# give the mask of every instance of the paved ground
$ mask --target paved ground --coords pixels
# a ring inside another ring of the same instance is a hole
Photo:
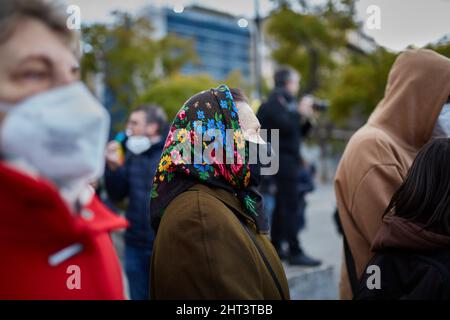
[[[308,204],[306,213],[307,219],[306,229],[301,233],[300,238],[306,252],[312,256],[322,260],[324,265],[319,268],[293,268],[286,265],[286,272],[289,280],[297,276],[299,280],[295,282],[301,290],[301,294],[297,294],[293,291],[293,298],[318,299],[338,299],[338,278],[340,270],[342,243],[341,237],[338,233],[334,222],[333,215],[335,207],[335,200],[333,189],[331,184],[327,185],[317,185],[316,191],[308,196],[307,200]]]
[[[335,206],[335,199],[333,189],[331,185],[319,185],[314,193],[310,194],[307,199],[308,203],[307,212],[307,225],[300,237],[305,247],[310,253],[319,257],[329,264],[335,265],[340,262],[341,254],[341,237],[338,233],[333,217]]]

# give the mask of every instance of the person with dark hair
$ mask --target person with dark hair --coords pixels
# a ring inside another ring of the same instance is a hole
[[[286,67],[282,67],[275,72],[274,77],[274,82],[275,88],[287,88],[287,91],[291,92],[294,96],[296,95],[299,89],[299,84],[300,78],[298,74],[294,69]]]
[[[109,233],[127,227],[125,219],[116,215],[103,205],[90,186],[91,182],[101,177],[104,169],[104,151],[109,133],[110,119],[106,110],[79,80],[79,55],[77,33],[67,28],[66,6],[60,1],[34,0],[0,0],[0,230],[0,300],[50,300],[125,299],[120,263]]]
[[[107,163],[105,174],[105,188],[110,200],[116,203],[128,198],[128,204],[126,212],[126,217],[130,225],[125,234],[125,269],[129,285],[130,297],[134,300],[145,300],[149,298],[149,269],[154,237],[153,231],[150,225],[150,218],[149,203],[152,180],[157,167],[164,144],[163,137],[166,133],[167,125],[167,117],[165,113],[158,105],[142,105],[132,111],[129,117],[126,130],[127,138],[124,144],[126,150],[124,160],[119,159],[119,150],[124,147],[117,141],[113,141],[108,144],[106,157]]]
[[[151,299],[224,299],[229,300],[252,299],[289,299],[289,289],[283,267],[267,235],[269,227],[262,205],[262,198],[257,189],[261,173],[260,160],[253,164],[249,160],[251,150],[267,146],[259,135],[260,125],[242,92],[223,85],[215,89],[206,90],[191,97],[179,111],[171,126],[154,180],[151,204],[152,224],[157,232],[153,251],[151,271]]]
[[[314,266],[321,265],[320,261],[306,255],[298,239],[299,228],[300,224],[299,219],[300,202],[297,185],[300,168],[300,151],[302,138],[306,136],[312,127],[309,119],[312,115],[312,102],[306,99],[299,104],[297,98],[300,87],[300,75],[294,70],[290,68],[281,68],[274,74],[275,88],[271,93],[267,101],[262,104],[258,111],[257,116],[263,129],[274,130],[279,130],[279,171],[272,182],[276,185],[275,208],[272,217],[271,239],[280,257],[289,261],[293,265]],[[284,253],[282,245],[286,241],[289,246],[289,253]]]
[[[383,222],[375,236],[370,249],[376,253],[369,262],[363,273],[358,291],[355,294],[355,299],[410,299],[414,300],[425,299],[450,299],[450,148],[450,138],[437,138],[425,145],[419,152],[407,174],[406,178],[394,195],[385,211]],[[378,280],[371,280],[374,265],[378,268],[380,276]]]
[[[340,294],[342,299],[351,299],[358,283],[363,274],[364,268],[373,255],[370,248],[376,234],[381,226],[383,213],[394,193],[403,182],[412,163],[419,150],[434,137],[450,135],[450,122],[447,101],[450,94],[450,59],[428,49],[406,50],[398,56],[390,71],[383,99],[378,104],[365,125],[352,136],[341,158],[335,177],[335,192],[339,216],[344,231],[343,236],[344,259],[341,271]],[[433,85],[429,84],[433,78]]]

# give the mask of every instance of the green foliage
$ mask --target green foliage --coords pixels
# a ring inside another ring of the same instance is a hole
[[[303,9],[301,13],[291,9],[288,1],[280,1],[280,7],[271,14],[266,26],[266,33],[274,45],[272,56],[278,63],[290,65],[299,71],[302,76],[303,92],[312,93],[320,87],[337,65],[332,53],[345,47],[347,31],[355,29],[357,25],[353,22],[354,8],[354,1],[330,1],[324,5],[311,8],[303,1],[298,1]]]
[[[396,54],[379,47],[376,51],[368,55],[360,56],[352,56],[347,63],[343,64],[336,72],[328,85],[329,87],[322,90],[331,102],[331,106],[330,115],[333,120],[343,125],[346,119],[355,114],[359,114],[367,118],[382,98],[383,98],[389,72],[398,54]],[[450,43],[448,44],[428,45],[427,48],[435,51],[445,56],[450,57]]]
[[[383,97],[386,83],[389,71],[397,55],[389,52],[384,49],[380,48],[373,53],[369,55],[352,56],[347,63],[340,67],[335,73],[329,83],[329,87],[326,93],[331,105],[330,112],[331,119],[339,123],[343,123],[353,114],[358,114],[364,117],[368,116]]]
[[[177,73],[188,62],[194,63],[198,63],[198,58],[196,55],[192,42],[188,40],[180,38],[173,34],[169,34],[169,35],[159,41],[159,49],[160,57],[162,65],[165,75],[171,75]]]
[[[206,89],[218,86],[220,83],[207,75],[183,76],[178,73],[186,63],[197,63],[198,61],[192,41],[179,38],[175,34],[170,34],[163,38],[158,40],[151,38],[153,29],[147,18],[132,18],[124,13],[116,13],[116,22],[109,26],[100,23],[83,27],[83,42],[88,49],[82,60],[82,76],[83,80],[89,80],[90,75],[100,73],[104,75],[105,84],[113,93],[116,99],[116,103],[113,107],[113,111],[125,110],[125,115],[140,103],[155,103],[163,106],[170,118],[174,117],[183,103],[191,96]],[[242,87],[248,94],[251,88],[238,70],[230,73],[228,79],[222,81],[232,87]]]
[[[243,78],[240,72],[236,70],[230,73],[228,77],[225,81],[217,81],[207,74],[189,75],[174,74],[168,77],[163,78],[153,84],[145,93],[141,95],[137,102],[138,104],[145,103],[155,103],[163,107],[168,115],[169,119],[173,119],[185,101],[195,94],[210,88],[216,87],[223,83],[228,85],[230,88],[237,87],[245,89],[249,87]]]
[[[310,6],[308,1],[296,0],[272,0],[279,5],[269,17],[265,26],[265,31],[273,47],[272,56],[277,63],[291,65],[302,74],[302,93],[311,93],[330,101],[331,106],[329,115],[332,121],[345,125],[347,120],[356,114],[363,118],[367,117],[382,98],[388,74],[396,55],[381,48],[371,53],[363,54],[348,50],[347,39],[347,32],[358,28],[354,19],[354,0],[329,0],[319,6]],[[112,108],[128,111],[142,102],[157,103],[165,108],[170,118],[173,118],[185,101],[194,94],[225,82],[230,87],[240,87],[249,95],[252,88],[244,79],[239,71],[232,71],[225,81],[219,82],[207,75],[180,75],[179,71],[185,64],[198,62],[192,41],[170,35],[158,40],[151,38],[153,28],[147,18],[133,18],[123,13],[116,13],[116,20],[112,25],[94,24],[83,27],[83,40],[86,50],[81,62],[83,79],[88,81],[91,74],[102,73],[106,85],[116,97],[116,105]],[[450,44],[428,45],[428,47],[450,58]],[[298,5],[294,11],[293,4]]]
[[[188,76],[176,74],[169,77],[163,78],[155,83],[139,98],[138,103],[155,103],[163,107],[168,115],[169,119],[173,118],[186,100],[193,95],[206,89],[217,86],[217,83],[209,75],[202,75]]]
[[[116,19],[111,26],[96,24],[83,27],[83,42],[88,49],[81,62],[82,70],[82,77],[85,81],[91,74],[102,73],[105,78],[105,84],[113,93],[117,101],[114,107],[129,109],[135,104],[135,99],[162,76],[174,74],[187,62],[196,62],[192,41],[180,39],[170,34],[164,38],[157,40],[151,38],[153,29],[148,19],[140,17],[132,18],[124,13],[115,13]]]
[[[435,51],[449,58],[450,58],[450,42],[445,44],[440,44],[428,45],[427,48]]]
[[[275,43],[274,58],[278,63],[292,66],[302,74],[302,85],[305,93],[311,93],[330,101],[330,111],[328,115],[332,121],[345,125],[347,120],[356,114],[363,118],[367,117],[382,97],[388,73],[396,55],[381,48],[372,53],[364,53],[349,50],[347,37],[348,31],[355,31],[359,28],[355,21],[355,0],[344,0],[338,1],[328,0],[325,4],[313,7],[309,6],[307,1],[278,1],[280,6],[270,19],[267,28],[268,35]],[[297,3],[301,9],[298,13],[292,9],[292,3]]]
[[[328,0],[325,4],[312,7],[309,1],[301,0],[271,0],[278,6],[269,19],[265,31],[274,45],[273,57],[278,63],[292,66],[302,74],[302,80],[303,92],[310,93],[330,101],[330,111],[327,116],[334,122],[343,126],[348,125],[348,120],[356,117],[362,122],[367,118],[383,97],[389,71],[397,55],[382,48],[377,48],[374,52],[366,53],[349,50],[347,42],[347,32],[359,28],[354,19],[355,9],[355,0]],[[427,45],[426,47],[450,58],[450,43],[442,44]]]

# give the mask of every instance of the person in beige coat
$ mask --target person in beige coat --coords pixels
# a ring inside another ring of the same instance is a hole
[[[356,277],[360,278],[367,263],[373,255],[370,248],[373,240],[382,223],[382,216],[390,201],[392,196],[404,180],[407,172],[420,148],[428,142],[432,136],[440,113],[450,94],[450,59],[429,50],[408,50],[399,55],[392,68],[389,75],[384,97],[374,110],[367,123],[354,134],[347,146],[339,165],[335,179],[335,191],[338,209],[344,232],[353,261]],[[343,260],[341,273],[340,294],[342,299],[349,299],[353,296],[345,258]]]

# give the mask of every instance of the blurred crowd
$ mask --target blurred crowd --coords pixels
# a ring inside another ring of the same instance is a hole
[[[132,110],[122,128],[111,134],[110,115],[80,80],[78,39],[76,34],[67,28],[65,14],[51,2],[40,0],[0,1],[0,218],[0,251],[3,257],[0,267],[0,299],[11,299],[290,299],[290,293],[283,263],[294,266],[317,267],[322,262],[311,256],[300,239],[306,224],[307,194],[315,190],[315,164],[307,162],[300,152],[302,143],[314,127],[318,114],[324,110],[311,96],[300,96],[301,74],[288,67],[280,67],[274,74],[274,88],[255,114],[244,91],[224,85],[208,88],[180,102],[180,110],[172,121],[157,104],[143,104]],[[385,95],[365,125],[353,135],[342,157],[335,180],[338,222],[343,232],[341,295],[342,299],[406,299],[449,298],[450,188],[450,60],[430,50],[410,50],[400,55],[391,70]],[[121,262],[109,234],[124,229],[124,255]],[[264,155],[276,158],[279,166],[275,175],[264,175]],[[263,137],[262,130],[277,131],[279,135]],[[128,294],[123,283],[123,273],[127,280]],[[223,155],[231,156],[232,162],[224,161]]]

